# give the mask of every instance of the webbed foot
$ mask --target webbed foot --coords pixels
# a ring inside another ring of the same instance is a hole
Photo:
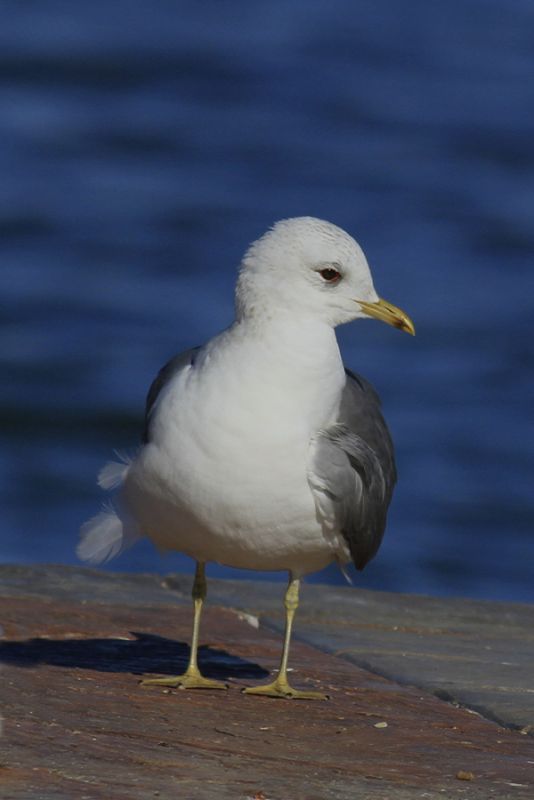
[[[156,678],[142,679],[141,686],[153,685],[184,689],[204,689],[227,690],[229,685],[221,681],[206,678],[197,670],[187,671],[181,675]]]
[[[323,693],[316,691],[310,691],[294,689],[288,682],[278,678],[271,683],[264,685],[244,688],[242,692],[246,694],[288,699],[319,700],[328,700],[329,696]]]

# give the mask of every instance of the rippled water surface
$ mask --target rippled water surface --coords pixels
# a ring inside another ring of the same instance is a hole
[[[12,0],[0,8],[0,125],[1,359],[0,414],[2,419],[0,557],[5,562],[74,562],[78,524],[96,512],[102,499],[94,475],[115,447],[128,450],[138,444],[145,390],[160,365],[175,352],[205,340],[231,321],[234,274],[244,248],[277,218],[308,213],[334,221],[356,235],[368,255],[380,293],[408,311],[418,326],[415,340],[370,321],[340,330],[345,362],[368,377],[379,389],[397,446],[400,479],[383,548],[356,583],[386,589],[534,601],[533,298],[534,117],[531,112],[534,65],[534,5],[518,0],[411,1],[238,3],[20,2]],[[112,565],[127,570],[191,569],[185,557],[163,559],[146,544],[137,547]],[[334,582],[343,580],[334,567],[317,578]],[[212,574],[234,574],[212,566]]]

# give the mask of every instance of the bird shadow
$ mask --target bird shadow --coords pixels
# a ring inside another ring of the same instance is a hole
[[[143,674],[154,673],[175,675],[185,671],[189,656],[189,647],[186,643],[143,632],[131,632],[135,639],[102,638],[80,639],[58,639],[38,638],[22,641],[0,641],[0,663],[25,667],[33,667],[39,664],[47,664],[52,666],[88,669],[102,672]],[[198,652],[199,667],[206,676],[222,680],[232,678],[259,678],[267,676],[268,672],[257,664],[233,655],[225,650],[201,645]]]

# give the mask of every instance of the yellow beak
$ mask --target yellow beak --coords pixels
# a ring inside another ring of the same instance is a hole
[[[415,336],[415,329],[412,321],[406,313],[392,304],[380,298],[377,302],[371,303],[361,301],[357,301],[362,309],[368,316],[373,317],[408,333]]]

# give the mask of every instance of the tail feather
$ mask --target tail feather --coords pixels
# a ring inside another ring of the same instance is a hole
[[[112,461],[107,463],[100,471],[97,478],[98,485],[105,490],[112,490],[118,488],[125,480],[131,464],[131,459],[117,452],[120,462]]]
[[[138,526],[128,513],[126,508],[122,509],[118,499],[115,506],[111,503],[106,504],[101,512],[82,525],[80,532],[80,538],[76,551],[78,558],[91,564],[99,564],[110,560],[133,545],[141,536]],[[133,460],[121,453],[115,452],[120,461],[108,462],[100,471],[98,475],[98,483],[102,489],[109,490],[117,489],[125,480]]]
[[[139,539],[141,535],[133,523],[127,524],[121,520],[113,508],[107,508],[89,520],[81,527],[80,538],[76,551],[78,558],[91,564],[98,564],[108,561],[127,549]]]

